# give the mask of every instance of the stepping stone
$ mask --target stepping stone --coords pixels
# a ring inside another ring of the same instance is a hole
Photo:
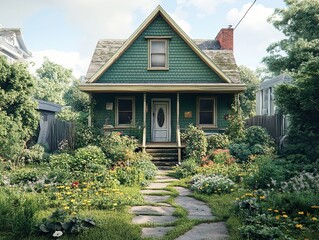
[[[182,235],[174,240],[195,240],[193,239],[200,240],[217,240],[228,239],[229,236],[228,233],[225,222],[217,222],[215,223],[203,223],[198,225],[194,227],[183,235]]]
[[[188,196],[192,194],[190,190],[186,188],[180,187],[174,187],[178,192],[180,196]]]
[[[173,181],[177,180],[178,180],[178,179],[163,175],[159,175],[155,176],[155,179],[158,180],[169,180],[167,181],[175,180]]]
[[[148,189],[161,189],[165,188],[170,184],[168,183],[158,183],[154,182],[152,183],[147,187],[145,188]]]
[[[144,195],[143,197],[145,202],[154,203],[158,203],[166,201],[170,196],[156,196],[148,195]]]
[[[160,179],[153,181],[156,183],[161,183],[172,182],[177,180],[179,179],[169,178],[167,179]]]
[[[214,218],[211,212],[211,210],[207,205],[207,204],[192,197],[186,196],[179,196],[175,198],[175,202],[179,205],[181,206],[188,211],[188,216],[186,216],[190,219],[202,219],[200,220],[207,219],[212,219]]]
[[[132,221],[133,224],[146,224],[150,223],[157,224],[166,224],[171,223],[175,221],[176,221],[177,217],[173,216],[156,216],[142,215],[138,215],[140,216],[135,216]]]
[[[157,189],[158,190],[145,189],[147,190],[141,190],[140,192],[143,194],[161,194],[165,193],[163,194],[171,193],[170,191]]]
[[[135,206],[131,208],[131,213],[137,215],[156,215],[167,216],[171,216],[175,210],[175,208],[174,207],[162,206]]]
[[[159,238],[163,237],[166,233],[174,228],[175,227],[157,227],[153,228],[142,228],[142,238]]]
[[[156,175],[166,175],[172,172],[172,170],[170,169],[164,169],[162,170],[158,170]]]

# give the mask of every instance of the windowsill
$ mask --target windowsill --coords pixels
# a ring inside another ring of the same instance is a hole
[[[219,126],[213,125],[203,125],[197,124],[197,126],[203,129],[217,129],[218,127]]]
[[[146,69],[149,71],[157,71],[161,70],[163,71],[167,71],[170,69],[165,67],[157,68],[150,68],[150,67]]]
[[[115,129],[125,129],[134,128],[134,125],[118,125],[113,128]]]

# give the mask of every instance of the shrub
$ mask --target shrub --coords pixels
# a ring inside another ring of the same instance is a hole
[[[208,137],[207,136],[208,147],[208,151],[211,150],[220,149],[224,149],[229,147],[230,141],[228,135],[224,134],[215,134]]]
[[[103,152],[99,147],[95,146],[89,146],[81,148],[80,148],[75,151],[74,158],[69,163],[71,170],[76,171],[94,172],[98,170],[101,167],[107,167],[111,164],[110,160],[105,158],[105,156]]]
[[[197,169],[199,168],[196,158],[189,158],[185,160],[180,164],[181,165],[174,168],[176,176],[180,178],[185,178],[189,176],[191,176],[197,173]]]
[[[249,156],[253,154],[252,153],[251,149],[250,149],[248,144],[244,143],[233,143],[229,145],[229,149],[232,156],[234,156],[237,162],[240,163],[245,163],[249,161]]]
[[[35,169],[22,168],[17,170],[16,170],[11,174],[10,181],[11,184],[15,184],[32,182],[36,182],[38,179],[38,171]]]
[[[76,149],[90,145],[98,145],[98,137],[100,133],[100,130],[93,127],[87,127],[87,125],[79,123],[76,123],[74,132],[75,136],[75,139],[74,144]]]
[[[234,162],[234,158],[230,155],[230,151],[227,149],[216,149],[216,150],[212,152],[212,155],[214,163],[231,164]]]
[[[131,166],[127,166],[123,165],[125,166],[117,166],[114,168],[116,176],[116,178],[122,185],[133,186],[144,182],[145,178],[145,177],[142,171],[141,171],[136,167]]]
[[[272,143],[271,139],[269,135],[265,129],[259,126],[252,126],[246,129],[245,128],[244,135],[245,133],[244,142],[246,143],[250,146],[254,146],[255,144],[259,144],[263,146],[270,146]]]
[[[120,134],[116,133],[111,133],[110,135],[101,137],[100,140],[100,146],[103,151],[104,152],[106,157],[110,159],[115,163],[121,161],[125,161],[130,159],[127,159],[127,154],[134,152],[134,151],[137,147],[137,140],[131,138],[127,136],[120,136]]]
[[[137,153],[136,156],[136,160],[131,162],[131,166],[132,166],[138,169],[142,172],[146,180],[150,180],[154,178],[156,174],[157,168],[151,161],[150,159],[151,157],[149,154],[145,153]]]
[[[207,139],[205,135],[204,131],[192,125],[189,125],[181,136],[183,141],[185,141],[185,149],[186,157],[188,158],[193,157],[199,160],[206,155],[207,149]]]
[[[310,173],[304,171],[293,177],[288,180],[289,181],[281,182],[280,184],[282,191],[287,192],[294,192],[299,191],[297,192],[304,191],[312,191],[316,193],[319,193],[319,176],[318,174]]]
[[[57,169],[62,169],[68,171],[70,171],[71,170],[70,165],[71,162],[74,161],[74,157],[71,155],[67,153],[62,153],[60,154],[55,154],[50,156],[49,160],[49,164],[52,170]]]
[[[45,154],[45,150],[44,147],[39,144],[36,144],[34,145],[28,149],[25,149],[22,155],[21,160],[25,162],[26,163],[41,163],[43,160]]]
[[[233,187],[234,187],[234,182],[228,178],[224,176],[220,175],[212,175],[208,176],[204,175],[195,175],[192,179],[193,183],[191,187],[191,189],[202,193],[208,194],[219,193],[217,194],[224,193],[229,193],[231,192]]]
[[[18,239],[22,237],[26,237],[30,235],[33,231],[36,223],[36,219],[35,214],[40,209],[38,201],[36,200],[34,196],[29,196],[20,192],[18,193],[4,188],[0,188],[0,232],[6,232],[10,233],[13,237],[13,239]]]
[[[285,178],[285,170],[283,166],[275,163],[277,162],[270,157],[268,156],[259,156],[257,157],[256,157],[253,164],[257,167],[257,171],[248,176],[244,179],[245,184],[249,187],[253,189],[265,189],[273,187],[278,183],[284,180]]]

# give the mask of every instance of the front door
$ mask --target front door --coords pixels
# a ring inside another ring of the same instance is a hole
[[[153,101],[152,110],[152,142],[169,142],[171,139],[171,133],[170,135],[171,130],[170,109],[170,103],[169,101],[159,100],[155,100]]]

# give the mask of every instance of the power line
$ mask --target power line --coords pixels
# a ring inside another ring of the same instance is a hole
[[[254,0],[254,1],[248,9],[240,20],[234,28],[234,31],[236,29],[241,22],[245,17],[249,11],[253,6],[256,2],[258,0]]]

